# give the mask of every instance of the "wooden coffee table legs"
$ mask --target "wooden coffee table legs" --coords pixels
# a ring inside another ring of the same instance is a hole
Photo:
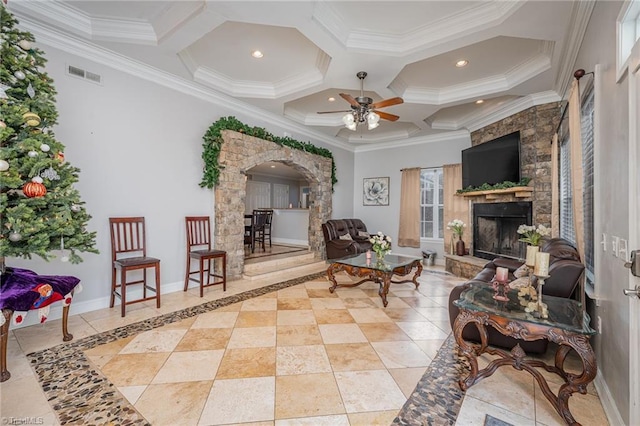
[[[568,399],[575,392],[586,394],[588,384],[595,378],[597,370],[596,358],[589,341],[588,336],[572,332],[559,328],[534,324],[523,321],[508,320],[497,315],[461,309],[454,323],[453,332],[461,354],[468,359],[471,369],[469,376],[459,381],[460,389],[466,390],[482,379],[491,376],[501,365],[510,365],[517,369],[529,372],[536,380],[545,396],[568,425],[580,426],[569,410]],[[544,362],[525,358],[527,354],[517,345],[510,351],[487,346],[487,325],[491,325],[504,335],[533,340],[544,338],[559,345],[555,356],[554,365],[549,365]],[[571,350],[575,351],[582,361],[583,368],[581,374],[572,374],[564,370],[565,359]],[[552,392],[545,378],[537,368],[542,368],[561,377],[565,382],[560,388],[557,395]],[[467,342],[462,338],[462,331],[467,324],[474,324],[480,333],[481,341],[480,345]],[[478,369],[477,357],[484,352],[498,356],[482,370]]]
[[[405,267],[401,267],[397,268],[392,271],[385,271],[373,268],[360,267],[339,263],[332,263],[327,270],[328,280],[334,284],[329,289],[332,294],[338,286],[343,287],[355,287],[367,281],[372,281],[379,284],[379,294],[382,300],[384,308],[388,305],[387,296],[389,289],[391,283],[406,283],[410,282],[414,283],[416,290],[419,286],[418,277],[420,276],[423,268],[420,261],[418,260]],[[355,277],[365,277],[360,282],[349,284],[338,284],[335,278],[335,273],[344,271],[349,275]],[[415,273],[412,279],[398,281],[392,280],[392,275],[407,275],[411,272],[413,268],[417,268]]]
[[[6,356],[10,323],[13,315],[13,311],[9,309],[2,309],[2,314],[6,320],[0,329],[0,382],[3,382],[9,379],[11,375],[7,367],[7,356]],[[67,342],[73,339],[73,335],[68,332],[68,317],[70,304],[63,307],[62,324],[63,341]]]

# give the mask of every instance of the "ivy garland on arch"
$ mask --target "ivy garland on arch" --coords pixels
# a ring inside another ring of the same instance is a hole
[[[222,130],[232,130],[265,140],[271,141],[279,145],[289,147],[332,159],[332,186],[337,183],[335,162],[331,151],[325,148],[320,148],[315,146],[309,142],[301,142],[288,137],[278,137],[268,132],[264,128],[256,127],[250,127],[232,116],[227,117],[222,117],[211,125],[203,137],[204,140],[202,158],[204,162],[203,177],[200,183],[200,187],[212,188],[218,184],[219,180],[220,170],[218,162],[223,140],[221,134]]]

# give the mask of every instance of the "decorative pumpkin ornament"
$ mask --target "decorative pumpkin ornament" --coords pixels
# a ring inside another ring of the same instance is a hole
[[[28,112],[23,114],[23,119],[26,124],[31,127],[35,127],[39,125],[40,125],[41,121],[40,117],[36,114],[32,112]]]
[[[65,160],[65,156],[63,152],[58,152],[55,156],[55,157],[59,162],[63,163]]]
[[[45,143],[41,144],[40,149],[44,152],[49,152],[50,150],[50,146],[47,144],[43,144]]]
[[[35,158],[38,154],[37,152],[32,150],[28,152],[28,156],[31,158]]]
[[[14,72],[14,76],[19,80],[24,80],[26,78],[26,74],[25,76],[24,72],[18,70]]]
[[[19,241],[22,239],[22,235],[19,233],[14,231],[10,233],[9,238],[10,241],[15,242]]]
[[[0,171],[5,171],[9,169],[9,163],[5,160],[0,160]]]
[[[42,183],[34,182],[29,182],[24,185],[22,189],[25,196],[29,198],[34,198],[43,197],[47,192],[46,188]]]
[[[18,42],[19,47],[26,51],[30,50],[31,48],[31,42],[23,39]]]

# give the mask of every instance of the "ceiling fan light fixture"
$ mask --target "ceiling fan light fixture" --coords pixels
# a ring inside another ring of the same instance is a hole
[[[354,125],[354,129],[355,127],[355,119],[353,114],[352,113],[348,113],[344,115],[342,119],[343,123],[349,128],[350,125]]]
[[[377,122],[373,123],[375,122],[369,122],[368,125],[368,130],[372,130],[378,127],[379,125],[379,123]]]
[[[368,113],[367,117],[367,121],[369,125],[370,126],[374,124],[377,125],[373,127],[373,128],[377,127],[380,117],[379,115],[372,111]]]

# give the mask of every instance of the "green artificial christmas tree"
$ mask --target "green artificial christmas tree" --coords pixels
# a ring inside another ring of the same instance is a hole
[[[51,128],[56,122],[55,91],[52,80],[43,70],[46,61],[41,50],[34,47],[34,38],[32,34],[18,30],[15,18],[0,3],[0,235],[0,267],[4,272],[4,257],[30,258],[35,254],[47,260],[55,256],[51,251],[57,251],[61,261],[81,262],[78,252],[98,252],[95,248],[95,232],[87,232],[86,226],[91,217],[86,211],[78,191],[72,185],[78,181],[79,169],[70,165],[64,158],[64,145],[57,141]]]

